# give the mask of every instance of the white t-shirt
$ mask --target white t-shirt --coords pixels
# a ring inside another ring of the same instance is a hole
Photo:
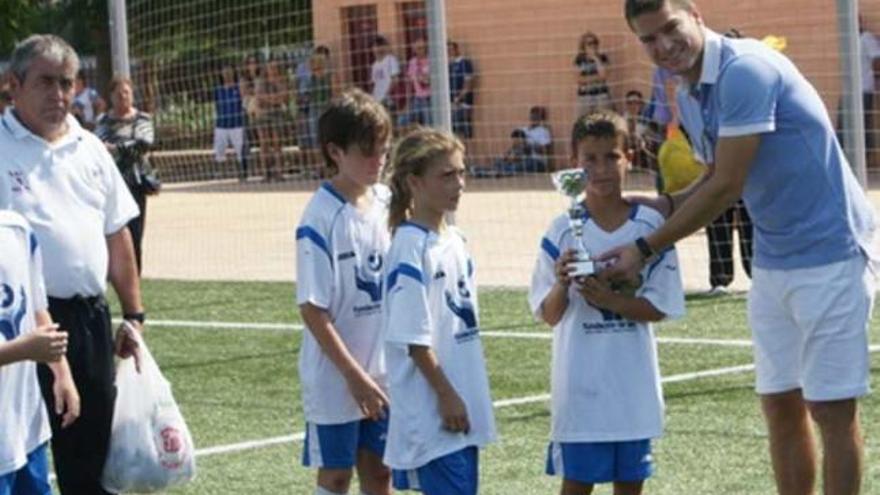
[[[398,59],[392,54],[388,54],[380,60],[374,62],[371,69],[372,73],[373,90],[372,95],[376,100],[381,102],[387,98],[394,77],[400,74],[400,69]]]
[[[659,437],[663,430],[663,403],[655,339],[651,324],[626,320],[613,313],[587,304],[573,285],[569,290],[569,304],[559,323],[554,327],[551,388],[552,402],[551,440],[557,442],[592,442],[625,441]],[[685,312],[682,284],[675,249],[666,251],[642,271],[644,283],[635,295],[647,300],[668,318],[681,317]],[[531,283],[529,302],[532,311],[539,317],[541,305],[555,283],[554,263],[560,254],[576,245],[565,213],[553,222],[542,241]],[[629,220],[613,232],[606,232],[588,218],[584,227],[583,245],[594,255],[649,234],[661,225],[662,217],[657,211],[644,206],[634,206]]]
[[[297,305],[308,303],[327,311],[340,337],[353,357],[380,386],[385,387],[385,368],[381,332],[382,275],[384,263],[390,240],[387,224],[389,190],[380,184],[373,187],[374,201],[368,212],[362,214],[341,196],[330,183],[326,182],[319,187],[306,207],[296,232],[297,266]],[[317,424],[338,424],[359,420],[364,417],[348,388],[346,381],[336,366],[323,351],[311,332],[305,331],[299,357],[299,367],[305,420]]]
[[[44,253],[46,287],[49,297],[69,298],[75,295],[93,296],[105,293],[109,258],[105,237],[117,232],[140,212],[105,145],[93,134],[83,129],[73,116],[67,115],[69,130],[64,137],[51,144],[33,134],[18,121],[12,110],[8,108],[0,123],[0,175],[0,208],[14,209],[27,219],[35,233]]]
[[[24,218],[9,210],[0,210],[0,342],[7,342],[32,331],[36,327],[35,311],[46,309],[47,303],[41,269],[42,259],[36,238]],[[35,361],[21,361],[0,367],[0,476],[16,471],[25,465],[29,453],[50,439],[51,433],[45,408],[37,378]]]
[[[874,59],[880,58],[880,42],[874,34],[864,30],[860,35],[862,82],[864,93],[871,93],[876,91],[873,66]]]
[[[388,257],[385,317],[383,321],[390,388],[391,411],[384,462],[394,469],[415,469],[435,459],[470,446],[483,446],[495,439],[496,433],[488,380],[479,332],[477,292],[474,276],[474,266],[460,232],[451,227],[441,236],[416,224],[404,223],[395,231]],[[409,355],[409,345],[429,346],[435,354],[444,373],[466,406],[470,427],[469,433],[452,433],[443,429],[436,394]]]

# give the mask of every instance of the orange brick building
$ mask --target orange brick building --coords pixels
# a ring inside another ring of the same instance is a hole
[[[575,72],[573,64],[579,36],[588,30],[600,36],[602,49],[610,58],[610,81],[614,99],[622,99],[628,89],[639,89],[649,98],[651,66],[623,19],[621,0],[446,0],[448,37],[459,42],[465,54],[474,61],[478,74],[475,113],[475,136],[470,145],[470,155],[479,162],[488,163],[507,147],[510,130],[527,122],[528,108],[534,104],[548,107],[557,163],[566,155],[568,130],[575,115]],[[760,38],[770,34],[787,38],[786,54],[793,59],[818,89],[831,110],[836,109],[840,91],[839,39],[835,0],[697,0],[708,26],[720,32],[734,26],[748,36]],[[384,35],[391,42],[394,52],[403,64],[413,38],[426,34],[424,10],[422,1],[378,0],[320,0],[313,3],[314,42],[329,46],[342,84],[363,84],[369,80],[370,42],[376,34]],[[861,0],[861,8],[867,27],[880,34],[880,0]]]

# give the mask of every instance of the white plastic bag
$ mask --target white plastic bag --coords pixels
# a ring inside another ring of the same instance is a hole
[[[136,330],[135,335],[139,345],[141,373],[136,372],[133,358],[124,359],[118,364],[116,379],[117,391],[109,451],[102,477],[102,485],[108,491],[117,493],[126,492],[151,493],[190,481],[195,477],[196,471],[193,442],[191,436],[172,394],[169,382],[164,378],[151,354]]]

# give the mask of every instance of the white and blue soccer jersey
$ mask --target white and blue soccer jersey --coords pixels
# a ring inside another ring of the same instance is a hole
[[[555,442],[599,442],[636,440],[659,437],[663,429],[663,404],[655,338],[652,326],[648,323],[626,320],[619,315],[586,303],[573,284],[568,293],[569,304],[559,323],[554,327],[551,388],[552,402],[551,440]],[[668,318],[681,317],[685,311],[683,291],[677,255],[674,249],[668,249],[642,271],[643,283],[636,293],[636,297],[644,298]],[[566,214],[554,221],[542,240],[530,287],[529,304],[535,315],[540,316],[541,306],[555,282],[554,263],[561,253],[576,246]],[[663,220],[658,212],[646,206],[634,205],[628,220],[615,231],[606,232],[588,217],[585,223],[582,246],[594,255],[649,234],[658,228]]]
[[[395,469],[415,469],[443,456],[470,446],[481,447],[495,439],[496,433],[488,380],[479,331],[477,291],[474,276],[474,264],[467,251],[465,241],[458,230],[450,227],[442,236],[416,224],[405,222],[396,229],[388,257],[384,327],[392,409],[384,459],[386,464]],[[470,427],[469,433],[452,433],[443,428],[436,394],[409,355],[409,345],[428,346],[435,353],[444,373],[466,406]]]
[[[0,210],[0,342],[9,342],[33,330],[36,326],[35,311],[47,309],[47,302],[42,274],[42,260],[36,237],[23,217],[9,210]],[[47,415],[37,379],[36,363],[32,361],[21,361],[0,367],[0,476],[17,470],[26,464],[28,454],[47,441],[51,435]]]
[[[307,205],[296,233],[297,255],[297,305],[308,303],[327,311],[340,337],[353,357],[380,386],[385,387],[385,368],[381,335],[383,267],[390,239],[387,223],[389,192],[385,186],[377,185],[372,188],[373,202],[368,211],[360,212],[328,183],[323,183]],[[298,361],[305,419],[314,424],[339,424],[358,420],[364,417],[348,388],[346,380],[309,331],[305,331]]]

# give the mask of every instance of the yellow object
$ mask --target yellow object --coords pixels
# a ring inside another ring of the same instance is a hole
[[[771,35],[766,35],[761,41],[772,48],[780,52],[782,52],[786,49],[787,45],[787,39],[786,37]]]
[[[685,188],[700,177],[706,171],[706,166],[696,159],[689,144],[682,133],[676,129],[668,139],[661,146],[658,153],[658,164],[663,184],[663,193],[673,193]]]

